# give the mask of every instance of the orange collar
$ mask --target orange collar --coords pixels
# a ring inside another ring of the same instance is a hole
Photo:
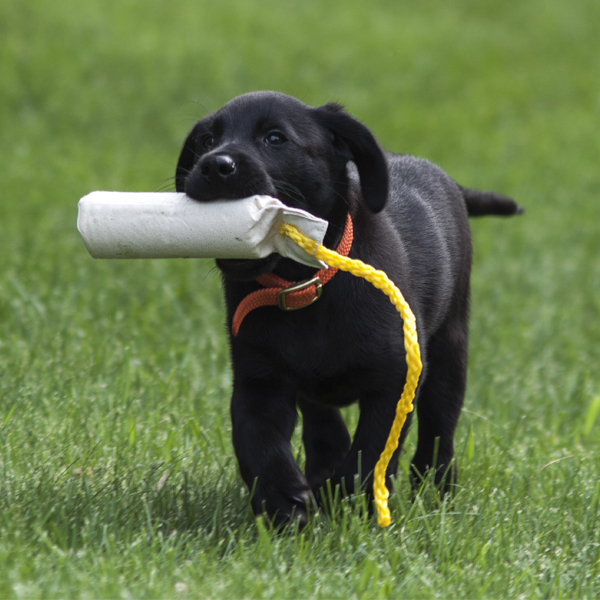
[[[266,273],[255,279],[264,288],[251,293],[242,300],[235,311],[232,322],[232,332],[234,337],[237,335],[243,319],[254,309],[264,306],[278,306],[282,310],[288,311],[303,308],[313,303],[321,296],[322,286],[332,279],[339,269],[333,268],[319,270],[312,279],[297,283],[290,282],[272,273]],[[353,242],[353,227],[351,218],[348,214],[344,231],[342,238],[336,250],[339,255],[348,256]]]

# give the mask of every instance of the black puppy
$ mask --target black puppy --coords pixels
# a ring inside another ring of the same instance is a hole
[[[349,255],[386,272],[402,292],[415,314],[424,368],[417,391],[418,443],[412,466],[415,480],[434,467],[436,482],[447,488],[455,481],[453,438],[465,394],[471,249],[468,215],[513,214],[521,210],[512,200],[499,195],[462,188],[432,163],[409,156],[383,152],[368,129],[334,103],[314,108],[281,93],[263,92],[241,95],[195,125],[184,144],[176,171],[176,189],[197,200],[241,199],[258,193],[273,196],[290,206],[302,208],[330,222],[323,245],[335,249],[342,239],[349,214],[355,231]],[[269,306],[250,311],[230,340],[234,379],[231,406],[234,446],[242,477],[253,493],[252,506],[256,514],[264,512],[281,525],[293,516],[304,522],[311,491],[317,496],[327,480],[352,494],[360,473],[366,491],[371,491],[374,467],[384,447],[405,382],[406,368],[402,321],[386,296],[368,283],[340,271],[323,286],[319,300],[292,313]],[[316,270],[275,254],[260,260],[216,260],[223,277],[230,332],[235,312],[246,297],[265,285],[264,273],[272,273],[292,283],[314,279]],[[306,466],[304,475],[296,464],[290,443],[299,408],[302,413]],[[359,401],[359,425],[352,441],[338,408]],[[389,464],[387,479],[397,470],[398,450]],[[400,437],[400,449],[412,418],[410,414]],[[316,298],[315,283],[307,284]]]

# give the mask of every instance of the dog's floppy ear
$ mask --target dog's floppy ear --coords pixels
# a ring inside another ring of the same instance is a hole
[[[340,152],[355,163],[359,173],[363,198],[369,209],[373,212],[379,212],[384,206],[387,200],[389,188],[389,181],[387,164],[382,151],[374,137],[367,127],[344,111],[343,107],[335,103],[330,103],[314,109],[314,118],[319,124],[334,134],[334,143]]]
[[[196,127],[194,127],[186,139],[180,154],[176,169],[175,180],[176,192],[185,192],[185,180],[193,168],[197,158],[196,145]]]

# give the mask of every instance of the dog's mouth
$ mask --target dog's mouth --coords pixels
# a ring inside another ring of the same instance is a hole
[[[229,178],[220,185],[209,185],[193,171],[193,176],[185,188],[187,195],[198,202],[210,202],[216,200],[234,201],[258,194],[262,194],[277,198],[288,206],[296,206],[294,202],[289,199],[273,182],[269,176],[262,171],[255,173],[255,178],[248,186],[230,185]],[[216,265],[226,278],[238,281],[251,281],[266,273],[273,271],[282,258],[279,254],[274,253],[262,259],[216,259]]]
[[[280,255],[274,253],[263,259],[217,259],[216,264],[225,277],[238,281],[251,281],[263,274],[272,271],[281,259]]]

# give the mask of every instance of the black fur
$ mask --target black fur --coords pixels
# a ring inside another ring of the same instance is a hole
[[[508,214],[520,210],[512,200],[462,188],[435,166],[425,160],[383,152],[368,129],[333,103],[314,109],[293,98],[270,91],[240,96],[197,124],[184,143],[176,173],[176,189],[199,201],[240,198],[265,193],[330,221],[324,245],[334,249],[340,240],[348,211],[354,222],[354,241],[350,255],[383,270],[398,285],[415,314],[424,367],[417,393],[418,443],[412,466],[416,482],[429,468],[436,468],[435,481],[446,488],[455,481],[453,438],[465,394],[471,242],[467,214]],[[256,514],[265,512],[279,524],[296,517],[304,522],[311,492],[317,497],[328,479],[352,494],[359,472],[366,490],[370,492],[374,467],[384,447],[406,376],[402,321],[387,297],[363,280],[338,271],[315,304],[292,313],[273,307],[262,307],[248,314],[237,337],[230,337],[234,378],[231,408],[234,446],[242,477],[253,493],[252,505]],[[262,260],[216,260],[222,271],[229,327],[236,307],[246,295],[260,287],[253,279],[268,270],[295,282],[313,277],[315,270],[274,254]],[[295,462],[290,443],[299,408],[302,413],[306,466],[304,475]],[[338,408],[359,401],[360,419],[352,442]],[[389,465],[388,478],[397,470],[398,450]],[[400,447],[412,418],[410,414],[401,436]]]

